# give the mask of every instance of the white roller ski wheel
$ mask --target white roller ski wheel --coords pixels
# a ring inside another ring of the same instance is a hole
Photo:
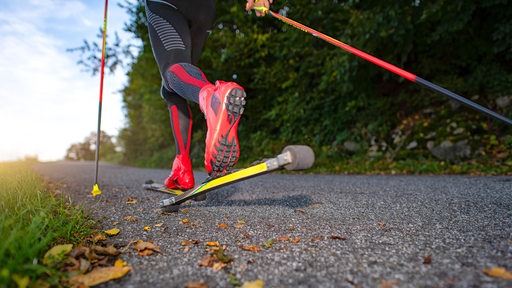
[[[309,169],[313,165],[315,160],[315,156],[314,152],[311,147],[304,145],[289,145],[284,148],[282,153],[290,152],[292,160],[290,164],[283,166],[288,170],[300,170]]]

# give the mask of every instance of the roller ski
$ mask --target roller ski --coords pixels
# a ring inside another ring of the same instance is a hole
[[[292,145],[284,148],[282,153],[273,158],[261,160],[246,168],[229,172],[224,175],[217,177],[208,179],[203,183],[192,189],[185,191],[177,189],[169,189],[163,184],[155,183],[150,180],[143,185],[144,189],[166,193],[174,196],[160,201],[161,208],[167,212],[178,212],[180,204],[192,199],[203,200],[207,193],[222,187],[258,176],[269,173],[276,170],[284,168],[288,170],[301,170],[310,168],[313,165],[315,158],[313,150],[309,146],[299,145]]]

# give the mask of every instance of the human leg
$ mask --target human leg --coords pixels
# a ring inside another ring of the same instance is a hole
[[[171,126],[175,141],[176,147],[176,155],[173,163],[171,172],[168,178],[163,182],[167,187],[173,189],[181,189],[186,190],[194,187],[194,178],[190,156],[190,146],[192,130],[192,114],[186,100],[175,93],[168,91],[162,84],[161,93],[162,97],[166,100],[170,114]]]

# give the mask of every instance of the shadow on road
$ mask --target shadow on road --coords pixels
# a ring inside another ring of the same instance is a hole
[[[207,200],[203,202],[198,202],[198,206],[207,207],[225,207],[238,206],[242,207],[253,206],[279,206],[293,209],[304,208],[313,204],[313,199],[308,195],[303,194],[282,196],[282,194],[271,197],[267,195],[273,193],[250,193],[246,191],[242,191],[237,185],[233,187],[225,188],[207,194]],[[261,199],[256,197],[261,196]]]

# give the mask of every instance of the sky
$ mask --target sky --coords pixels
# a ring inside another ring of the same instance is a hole
[[[105,0],[30,0],[20,1],[0,0],[0,161],[13,161],[35,156],[41,161],[56,161],[64,158],[67,149],[74,143],[82,142],[91,132],[96,132],[97,124],[100,84],[100,74],[93,76],[76,63],[79,59],[79,53],[69,53],[67,49],[81,46],[84,39],[101,43],[101,39],[96,36],[103,25]],[[117,135],[125,124],[121,93],[117,92],[122,89],[126,82],[126,71],[119,69],[115,74],[105,73],[103,95],[101,128],[110,135]],[[129,21],[129,17],[123,8],[118,7],[116,0],[110,0],[108,4],[107,33],[111,39],[116,31],[124,41],[133,41],[130,35],[122,30],[124,23]]]

